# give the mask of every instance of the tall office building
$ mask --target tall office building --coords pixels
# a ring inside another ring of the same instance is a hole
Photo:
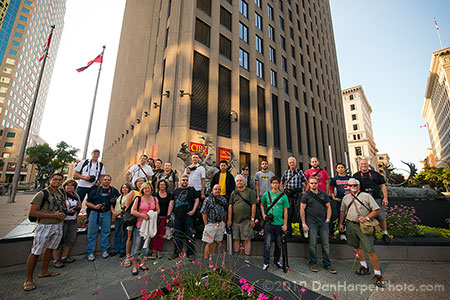
[[[25,128],[36,86],[41,66],[40,57],[43,55],[51,24],[56,26],[42,80],[31,129],[28,145],[41,141],[38,137],[48,91],[55,61],[64,25],[64,17],[66,6],[66,0],[11,0],[9,1],[2,1],[3,5],[0,9],[4,16],[0,31],[0,60],[1,64],[0,75],[0,143],[1,157],[4,161],[13,163],[17,159],[20,140],[9,141],[12,135]],[[5,169],[3,167],[1,181],[5,178]]]
[[[323,167],[330,168],[330,144],[333,162],[343,161],[347,147],[338,69],[329,3],[317,0],[208,0],[186,1],[144,1],[128,0],[126,4],[104,145],[103,159],[108,170],[120,182],[126,169],[144,152],[173,162],[175,168],[181,169],[184,163],[176,157],[181,145],[185,141],[195,151],[201,140],[199,134],[207,133],[212,139],[215,148],[231,149],[241,164],[248,163],[253,174],[258,170],[260,160],[266,157],[277,175],[286,168],[288,156],[296,156],[301,168],[306,169],[311,156],[318,156]]]
[[[372,109],[366,97],[363,89],[361,85],[349,88],[342,91],[342,95],[347,133],[347,137],[349,153],[349,166],[352,173],[357,172],[359,168],[358,166],[360,158],[366,158],[374,170],[378,170],[378,161],[377,154],[378,150],[374,140],[371,117]]]
[[[422,117],[426,119],[427,126],[429,134],[435,163],[437,167],[450,167],[450,78],[450,46],[443,49],[433,52],[425,95],[425,100],[422,113]]]

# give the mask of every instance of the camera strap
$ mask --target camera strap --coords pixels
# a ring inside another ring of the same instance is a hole
[[[269,200],[271,204],[270,205],[267,209],[267,212],[269,212],[273,207],[281,198],[284,194],[285,195],[282,191],[281,194],[277,196],[277,198],[273,201],[275,202],[272,202],[271,195],[270,196],[270,191],[266,192],[268,193]]]
[[[140,164],[138,166],[140,170],[144,173],[146,180],[148,181],[151,179],[149,177]]]

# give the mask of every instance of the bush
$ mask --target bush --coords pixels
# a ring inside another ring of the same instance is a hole
[[[420,225],[418,226],[419,230],[418,235],[420,236],[431,237],[450,238],[450,229],[441,228],[437,228],[426,226]]]
[[[420,219],[416,216],[416,212],[414,207],[407,206],[403,205],[395,205],[392,207],[385,207],[386,215],[386,219],[388,226],[388,231],[395,236],[400,237],[407,237],[418,236],[420,228],[419,230],[418,224],[420,223]]]

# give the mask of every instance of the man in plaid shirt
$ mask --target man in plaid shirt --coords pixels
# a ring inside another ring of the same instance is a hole
[[[295,157],[288,157],[288,163],[289,169],[285,170],[281,178],[281,187],[282,191],[287,195],[289,200],[288,226],[288,231],[292,232],[292,223],[299,223],[299,213],[300,201],[303,191],[304,193],[305,182],[307,182],[307,179],[303,171],[296,167],[297,163]]]

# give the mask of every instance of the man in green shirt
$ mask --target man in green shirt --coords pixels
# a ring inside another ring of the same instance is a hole
[[[250,263],[249,259],[251,247],[251,239],[253,236],[253,228],[255,225],[256,203],[256,193],[245,186],[245,178],[241,175],[237,175],[235,180],[236,182],[237,189],[232,192],[230,196],[227,226],[232,227],[233,243],[233,251],[236,256],[239,251],[240,241],[244,242],[245,263],[248,264]]]
[[[280,179],[274,175],[270,180],[271,190],[263,194],[261,204],[261,210],[264,221],[265,219],[264,232],[264,259],[263,270],[269,270],[270,254],[272,240],[275,240],[274,265],[282,270],[283,266],[280,261],[281,253],[281,237],[282,231],[286,232],[287,228],[288,215],[289,201],[287,196],[280,191]],[[275,203],[270,210],[266,210],[274,203]]]
[[[42,268],[39,277],[52,277],[60,274],[57,272],[49,272],[48,266],[52,256],[53,250],[58,248],[63,233],[62,229],[63,221],[66,215],[62,212],[65,207],[65,192],[60,187],[63,180],[63,175],[59,173],[55,173],[50,178],[49,183],[49,187],[44,190],[39,192],[34,196],[30,206],[29,217],[37,217],[37,224],[35,230],[35,235],[31,252],[27,261],[26,276],[26,280],[23,287],[25,291],[30,291],[36,288],[33,282],[33,274],[39,257],[43,252],[42,263]]]

